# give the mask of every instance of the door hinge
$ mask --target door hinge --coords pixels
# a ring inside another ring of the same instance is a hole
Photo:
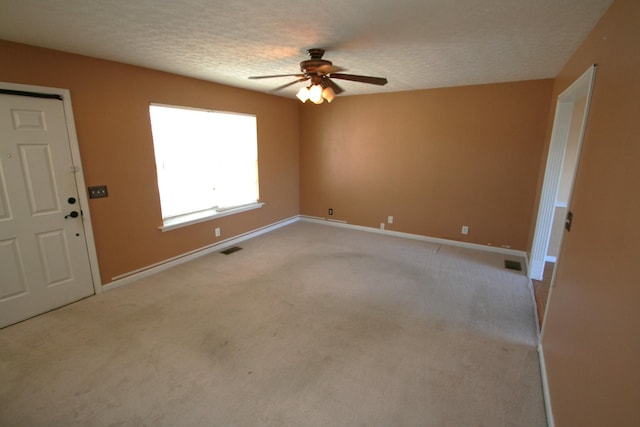
[[[70,172],[75,173],[79,172],[79,167],[75,165],[71,165],[70,168]]]

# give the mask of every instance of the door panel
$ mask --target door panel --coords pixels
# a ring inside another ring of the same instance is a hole
[[[2,163],[0,163],[0,221],[10,219],[11,215],[11,211],[10,210],[7,196],[6,183],[2,166]]]
[[[43,233],[37,235],[40,259],[44,262],[43,266],[45,277],[45,285],[49,287],[60,284],[73,279],[73,275],[71,271],[69,248],[66,241],[66,237],[63,230],[56,230]]]
[[[14,124],[14,128],[17,130],[33,129],[40,130],[46,130],[45,127],[44,113],[41,111],[32,111],[26,110],[12,109],[12,115]]]
[[[24,274],[24,270],[20,258],[16,239],[8,239],[0,243],[0,280],[3,285],[0,288],[0,301],[25,294],[27,292]]]
[[[59,212],[60,208],[58,204],[58,195],[55,186],[55,180],[52,171],[53,170],[51,157],[49,151],[49,146],[44,144],[36,145],[20,145],[19,147],[26,190],[29,199],[32,215],[53,212]]]
[[[66,126],[63,103],[58,100],[2,94],[0,100],[0,328],[72,302],[94,293],[88,254],[81,215],[75,217],[67,216],[70,211],[81,211]],[[68,202],[72,196],[73,204]]]

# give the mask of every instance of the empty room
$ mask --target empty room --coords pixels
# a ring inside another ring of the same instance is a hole
[[[172,1],[0,0],[0,426],[640,426],[640,309],[640,288],[634,266],[640,250],[640,119],[640,3],[635,0],[506,1],[424,0],[226,2],[198,0]]]

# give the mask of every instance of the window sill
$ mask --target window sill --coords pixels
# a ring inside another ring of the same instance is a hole
[[[231,215],[256,209],[260,208],[265,204],[261,202],[257,202],[230,208],[220,209],[212,209],[195,213],[183,215],[165,220],[163,220],[163,225],[158,228],[163,232],[183,227]]]

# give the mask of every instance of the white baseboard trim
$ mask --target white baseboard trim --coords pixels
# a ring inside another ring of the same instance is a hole
[[[379,234],[388,235],[450,246],[454,246],[485,251],[497,253],[524,258],[526,267],[528,271],[528,257],[526,252],[518,250],[472,243],[458,241],[432,237],[390,230],[382,230],[377,228],[355,225],[322,218],[300,215],[301,221],[323,224],[344,228],[375,233]],[[523,272],[527,275],[527,270]]]
[[[331,219],[327,218],[326,221],[331,222],[343,224],[347,224],[347,221],[341,220]]]
[[[555,427],[555,423],[552,410],[550,393],[548,385],[548,380],[545,361],[543,348],[541,343],[539,343],[537,348],[538,352],[540,367],[544,401],[545,405],[546,412],[547,422],[548,427]]]
[[[476,244],[389,230],[381,230],[376,228],[349,224],[345,221],[331,220],[320,217],[316,217],[301,215],[297,215],[280,221],[215,243],[159,262],[124,274],[113,277],[111,282],[102,286],[102,291],[108,291],[141,279],[208,254],[219,251],[247,240],[299,221],[311,222],[362,231],[405,238],[432,243],[485,251],[524,258],[525,262],[525,275],[528,269],[528,260],[527,253],[523,251],[499,247]]]
[[[270,232],[298,221],[300,216],[294,216],[266,226],[238,235],[195,250],[168,259],[112,278],[112,282],[105,284],[102,288],[103,291],[108,291],[160,272],[181,264],[211,253],[223,250],[239,243],[266,233]]]
[[[529,276],[530,269],[529,260],[528,255],[529,257],[529,253],[523,251],[525,255],[524,256],[525,266],[524,271],[525,275],[529,278],[529,280],[531,287],[531,288],[533,292],[532,282],[531,284],[531,279]],[[535,301],[535,295],[534,297],[534,303]]]

